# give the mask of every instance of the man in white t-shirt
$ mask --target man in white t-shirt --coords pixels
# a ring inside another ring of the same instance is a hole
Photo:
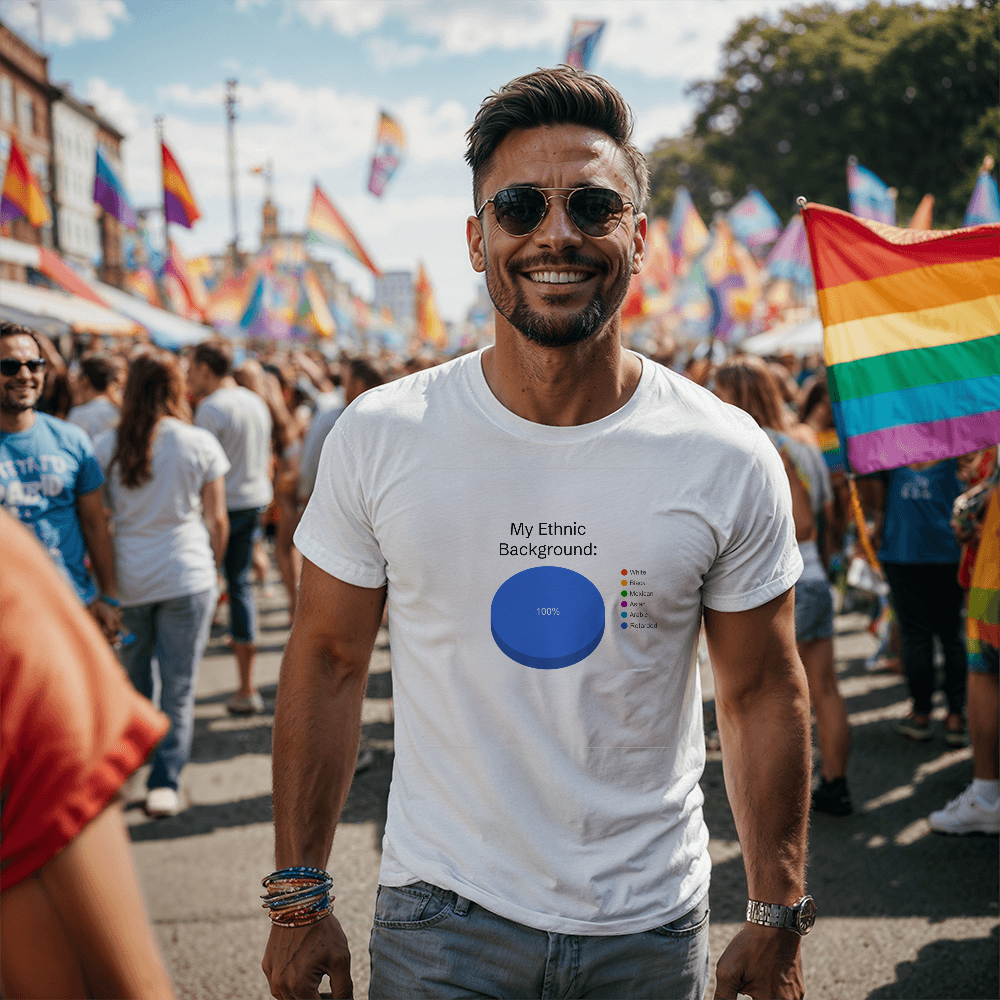
[[[251,581],[253,546],[263,512],[271,502],[273,491],[270,473],[271,439],[271,417],[266,403],[259,395],[237,384],[232,376],[232,351],[227,342],[207,341],[195,346],[187,385],[198,401],[194,423],[212,432],[220,442],[230,464],[226,477],[226,501],[230,530],[223,567],[227,583],[232,647],[239,671],[239,688],[226,706],[232,714],[253,714],[264,711],[263,699],[253,683],[256,650],[257,616]]]
[[[518,78],[485,101],[468,136],[476,212],[466,224],[471,263],[484,276],[496,310],[496,346],[369,391],[346,410],[326,439],[313,494],[295,537],[305,558],[300,601],[280,677],[273,747],[277,893],[264,966],[274,997],[315,996],[325,971],[337,996],[351,996],[347,942],[322,890],[335,827],[350,786],[369,656],[387,597],[393,672],[395,753],[373,934],[370,997],[702,997],[708,980],[708,838],[699,783],[705,760],[696,644],[703,618],[711,652],[727,782],[751,891],[747,920],[718,963],[719,996],[801,997],[800,943],[815,910],[804,884],[809,782],[809,705],[805,676],[795,648],[792,588],[800,571],[787,479],[776,451],[750,418],[677,375],[621,348],[619,311],[631,277],[643,264],[648,169],[630,138],[632,114],[618,93],[600,78],[563,67]]]

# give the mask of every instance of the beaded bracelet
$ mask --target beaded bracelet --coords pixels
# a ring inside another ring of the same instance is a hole
[[[268,910],[272,923],[285,927],[303,927],[319,921],[332,912],[332,904],[335,897],[328,895],[333,883],[331,876],[322,869],[299,866],[276,871],[262,880],[262,886],[269,891],[261,897],[264,901],[261,907]]]

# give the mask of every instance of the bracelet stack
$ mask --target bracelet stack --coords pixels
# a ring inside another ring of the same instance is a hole
[[[331,876],[323,870],[309,867],[290,867],[274,872],[262,881],[262,886],[267,890],[262,907],[268,910],[272,923],[285,927],[303,927],[319,921],[331,913],[334,896],[328,895],[333,883]]]

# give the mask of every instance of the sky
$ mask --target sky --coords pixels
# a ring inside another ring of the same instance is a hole
[[[232,239],[224,100],[226,79],[238,80],[236,140],[240,249],[258,250],[265,182],[251,168],[271,162],[281,231],[303,230],[314,181],[318,181],[382,270],[427,268],[443,318],[461,321],[476,297],[481,280],[468,263],[464,226],[471,211],[471,172],[464,162],[465,134],[482,99],[515,76],[563,61],[573,18],[608,19],[592,67],[619,89],[636,113],[635,141],[646,151],[660,138],[683,134],[697,108],[684,92],[692,81],[716,75],[722,45],[742,19],[774,17],[791,3],[768,0],[216,0],[42,0],[44,46],[52,82],[66,83],[123,132],[123,178],[134,207],[160,203],[160,169],[153,117],[163,115],[166,142],[183,168],[203,216],[190,231],[172,225],[171,234],[187,256],[221,252]],[[366,191],[379,111],[385,110],[402,123],[408,138],[407,156],[380,199]],[[29,0],[0,0],[0,18],[27,40],[37,44],[37,14]],[[316,250],[366,299],[372,296],[371,273],[337,250]]]

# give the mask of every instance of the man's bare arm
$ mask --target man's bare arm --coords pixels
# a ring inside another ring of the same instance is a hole
[[[360,721],[369,661],[379,627],[386,590],[355,587],[334,578],[305,559],[294,624],[281,667],[276,705],[272,756],[276,867],[303,866],[326,868],[336,826],[351,784],[360,740]],[[263,964],[274,997],[319,998],[318,986],[324,972],[329,974],[336,995],[351,996],[350,957],[345,936],[334,914],[304,928],[272,928]]]
[[[743,853],[749,898],[788,905],[804,895],[810,787],[810,713],[806,676],[795,647],[793,590],[758,608],[732,614],[705,608],[705,628],[715,679],[716,707],[722,748],[725,782]],[[747,924],[732,941],[718,964],[718,997],[735,997],[738,990],[755,997],[798,998],[804,994],[798,936],[790,931]]]
[[[97,583],[102,593],[116,600],[118,595],[114,561],[114,550],[102,501],[102,490],[100,488],[77,497],[77,512],[86,548]],[[113,641],[121,626],[120,613],[118,609],[99,601],[93,603],[89,608],[108,640]]]

